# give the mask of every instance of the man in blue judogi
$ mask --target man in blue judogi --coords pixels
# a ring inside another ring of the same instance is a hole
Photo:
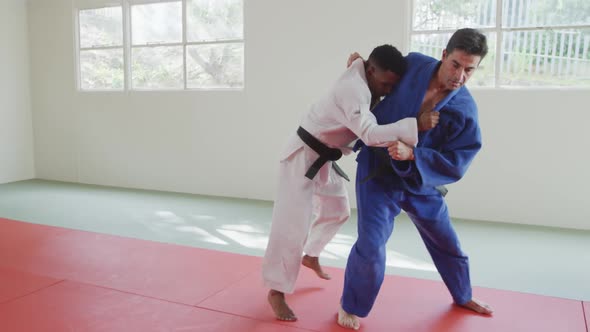
[[[455,32],[449,41],[440,61],[419,53],[411,53],[407,56],[408,70],[394,91],[378,104],[373,111],[379,124],[392,123],[406,117],[417,117],[419,122],[437,119],[438,125],[432,129],[419,134],[419,143],[414,147],[398,141],[386,148],[370,148],[362,145],[357,160],[356,188],[358,212],[358,238],[351,250],[346,267],[344,287],[337,322],[346,328],[358,329],[360,325],[359,317],[366,317],[372,308],[384,278],[386,243],[393,231],[393,220],[403,209],[415,224],[435,264],[455,303],[482,314],[492,314],[490,306],[472,297],[468,259],[461,249],[459,241],[451,223],[447,207],[443,197],[444,185],[458,181],[465,173],[471,162],[481,147],[481,138],[476,103],[464,84],[471,76],[487,53],[487,43],[484,35],[473,29],[462,29]],[[439,117],[432,117],[433,111]]]

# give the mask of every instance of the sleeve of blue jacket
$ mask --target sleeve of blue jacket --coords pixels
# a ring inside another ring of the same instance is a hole
[[[437,106],[441,114],[440,121],[436,127],[421,135],[421,140],[414,150],[415,161],[392,161],[392,167],[408,186],[416,190],[423,188],[430,188],[455,182],[462,178],[481,146],[481,135],[477,117],[477,108],[469,92],[465,89],[454,94],[446,104]]]

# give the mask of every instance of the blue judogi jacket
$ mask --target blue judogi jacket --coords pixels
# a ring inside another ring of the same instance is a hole
[[[434,107],[440,114],[439,124],[433,129],[419,133],[419,143],[414,149],[415,161],[398,161],[388,158],[389,165],[385,165],[388,171],[373,177],[370,181],[376,181],[387,190],[405,190],[416,194],[429,195],[438,193],[435,187],[455,182],[462,178],[471,162],[481,147],[481,135],[478,123],[477,107],[473,98],[466,87],[462,87],[451,92]],[[379,103],[373,110],[379,124],[388,124],[407,117],[416,117],[419,111],[430,81],[440,66],[440,61],[419,53],[411,53],[406,56],[408,63],[407,72],[394,90]],[[380,157],[374,149],[382,149],[388,156],[386,147],[369,149],[363,146],[357,157],[357,185],[378,168],[384,165],[383,153]]]

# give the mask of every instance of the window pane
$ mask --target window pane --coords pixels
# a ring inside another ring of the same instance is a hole
[[[86,90],[122,90],[124,86],[123,53],[123,49],[110,49],[106,50],[94,50],[80,51],[80,69],[81,89]]]
[[[503,5],[503,27],[537,27],[561,25],[573,25],[590,24],[590,1],[585,0],[504,0]]]
[[[488,44],[488,53],[476,71],[467,83],[468,87],[479,86],[494,86],[495,66],[496,33],[485,33]],[[453,33],[436,33],[434,34],[417,34],[412,36],[411,45],[411,50],[415,52],[419,52],[437,59],[441,59],[442,55],[442,51],[446,48],[447,43]]]
[[[159,3],[140,5],[131,6],[132,36],[133,45],[142,45],[158,43],[163,43],[182,42],[182,2],[173,2]]]
[[[107,46],[121,46],[123,42],[122,11],[122,7],[109,7],[97,9],[83,10],[79,11],[80,39],[80,47],[83,48]]]
[[[244,75],[243,71],[244,65],[244,47],[243,43],[230,43],[226,44],[200,45],[187,46],[187,86],[191,88],[209,88],[232,87],[243,87],[244,81]]]
[[[132,49],[132,86],[136,89],[152,89],[156,88],[173,89],[181,89],[184,87],[183,80],[183,50],[182,46],[167,47],[163,46],[159,47],[140,47]]]
[[[415,30],[427,30],[456,29],[466,27],[478,28],[495,26],[496,14],[496,0],[415,0],[414,5],[413,26]]]
[[[435,34],[417,34],[412,36],[411,45],[411,50],[417,52],[423,53],[423,54],[431,56],[437,59],[440,59],[442,55],[442,51],[446,48],[447,43],[452,33],[437,33]]]
[[[506,32],[503,41],[503,54],[501,68],[501,85],[520,86],[590,86],[590,29],[569,29],[565,30],[543,30]]]
[[[189,42],[204,41],[210,41],[234,39],[243,39],[243,4],[242,0],[187,0],[187,39]]]

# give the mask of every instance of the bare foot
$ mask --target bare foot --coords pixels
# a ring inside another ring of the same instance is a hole
[[[284,293],[271,289],[267,295],[268,301],[272,308],[274,312],[277,319],[283,321],[296,321],[297,319],[294,313],[289,307],[286,302]]]
[[[345,328],[357,330],[360,328],[360,321],[358,316],[351,314],[350,314],[343,310],[341,306],[340,305],[338,312],[338,317],[337,324]]]
[[[493,312],[492,308],[487,304],[481,301],[474,298],[471,299],[471,300],[461,306],[474,311],[481,314],[487,315],[491,315]]]
[[[331,276],[323,271],[319,263],[319,258],[306,255],[304,255],[302,259],[302,265],[311,269],[322,279],[329,280],[331,279]]]

